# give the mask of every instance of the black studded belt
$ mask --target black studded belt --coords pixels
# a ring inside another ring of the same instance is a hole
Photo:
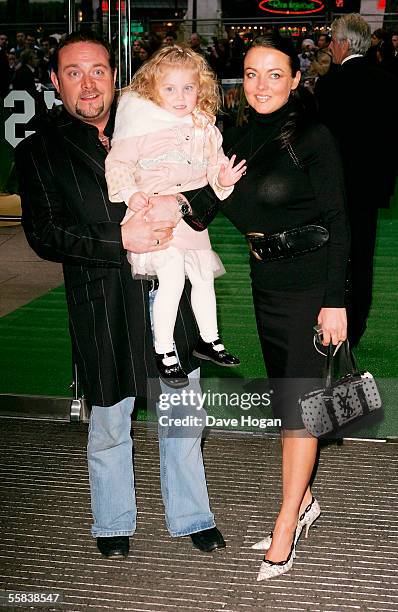
[[[245,235],[251,252],[255,258],[261,261],[270,261],[293,258],[309,252],[317,250],[326,244],[329,238],[329,233],[327,229],[320,225],[314,224],[311,224],[272,234],[267,234],[260,232],[250,232]]]
[[[159,287],[159,283],[158,278],[154,278],[149,281],[149,292],[156,291]]]

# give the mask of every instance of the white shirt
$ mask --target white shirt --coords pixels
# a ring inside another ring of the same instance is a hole
[[[355,58],[359,57],[363,57],[363,54],[352,54],[354,55],[350,55],[342,60],[341,65],[342,65],[349,60]]]

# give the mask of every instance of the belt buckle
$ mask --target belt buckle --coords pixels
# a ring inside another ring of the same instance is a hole
[[[246,233],[246,238],[249,248],[249,249],[252,254],[257,260],[262,261],[262,257],[253,249],[253,246],[251,242],[250,243],[250,238],[253,237],[253,238],[258,237],[264,238],[265,234],[261,232],[250,232]]]

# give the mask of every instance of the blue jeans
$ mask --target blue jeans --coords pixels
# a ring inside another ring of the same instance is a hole
[[[107,537],[121,535],[128,536],[134,534],[136,527],[136,505],[132,459],[131,417],[135,398],[129,397],[110,407],[93,406],[90,419],[87,451],[91,493],[91,503],[94,522],[91,533],[95,537]],[[170,407],[166,413],[170,417],[193,415],[203,424],[186,428],[175,428],[167,426],[158,427],[159,439],[161,491],[165,510],[166,526],[171,536],[176,537],[215,527],[214,516],[210,509],[201,448],[201,438],[206,415],[203,409],[198,410],[194,399],[189,406],[183,405]],[[200,394],[199,369],[189,375],[190,385],[181,391],[168,388],[162,384],[162,393],[174,394],[193,390],[195,394]],[[165,411],[157,407],[157,413],[164,415]]]

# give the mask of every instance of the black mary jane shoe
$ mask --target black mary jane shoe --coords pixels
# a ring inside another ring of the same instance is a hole
[[[168,386],[174,388],[180,388],[188,386],[189,380],[186,374],[178,362],[171,365],[166,365],[164,362],[165,359],[173,357],[176,359],[176,354],[173,350],[172,352],[159,354],[155,352],[156,362],[160,379]]]
[[[240,365],[240,361],[238,358],[227,351],[220,340],[218,339],[212,342],[205,342],[201,337],[193,353],[195,356],[205,360],[209,360],[218,365],[225,367],[235,367]],[[217,350],[218,345],[222,347],[220,350]]]
[[[226,544],[224,539],[220,531],[215,527],[209,529],[190,534],[191,539],[194,547],[204,552],[211,552],[219,548],[225,548]]]
[[[97,546],[102,555],[108,558],[111,557],[127,557],[129,553],[129,536],[113,536],[111,537],[97,537]]]

